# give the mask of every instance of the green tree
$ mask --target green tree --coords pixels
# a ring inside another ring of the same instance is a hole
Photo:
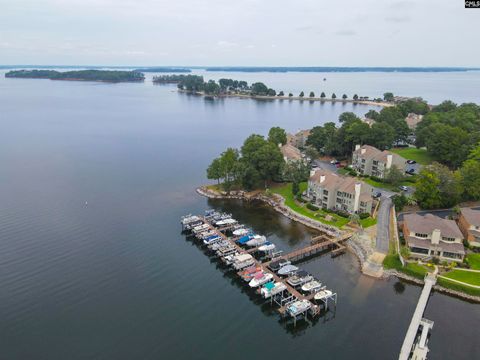
[[[373,110],[369,110],[365,115],[365,117],[371,119],[375,120],[375,121],[379,119],[379,115],[380,115],[377,111]]]
[[[434,158],[439,161],[455,168],[461,165],[462,162],[466,159],[470,149],[469,140],[469,134],[461,128],[439,123],[434,123],[424,130],[428,133],[425,143],[428,153]]]
[[[279,127],[273,127],[269,130],[268,137],[268,141],[269,141],[277,145],[280,144],[285,145],[287,141],[287,135],[285,130]]]
[[[290,97],[293,97],[293,94],[291,93],[290,92],[288,96]]]
[[[421,207],[425,209],[431,209],[440,207],[442,203],[442,197],[439,188],[440,180],[437,175],[428,168],[423,168],[420,172],[417,178],[415,191],[414,196],[416,200]]]
[[[370,137],[368,143],[376,147],[381,150],[384,150],[391,147],[394,141],[396,136],[395,131],[389,124],[383,123],[374,123],[371,128]]]
[[[218,95],[220,91],[220,87],[215,81],[211,80],[209,80],[204,86],[204,90],[205,94],[210,95]]]
[[[360,121],[360,119],[357,115],[352,112],[343,112],[339,117],[338,119],[340,123],[351,123],[356,121]]]
[[[220,158],[215,158],[212,162],[207,169],[207,177],[208,179],[217,180],[217,183],[220,184],[220,180],[223,176],[222,171],[221,162]]]
[[[304,93],[302,90],[299,95],[299,97],[304,97]]]
[[[332,97],[332,99],[336,99],[336,97],[337,97],[335,93],[332,93],[331,99]]]
[[[343,100],[345,100],[349,97],[345,94],[343,94],[342,97]]]
[[[300,191],[299,183],[297,182],[293,182],[292,185],[292,193],[295,197]]]
[[[396,187],[400,185],[401,183],[405,178],[405,176],[402,170],[401,170],[396,166],[392,166],[391,168],[387,170],[385,176],[385,180],[386,182],[391,184]]]
[[[276,91],[274,89],[270,88],[269,88],[267,92],[267,95],[270,96],[276,96]]]
[[[470,159],[465,161],[462,166],[459,170],[460,177],[464,195],[464,198],[472,200],[480,200],[480,160]]]
[[[310,99],[311,98],[315,97],[315,95],[313,91],[311,91],[309,95]]]
[[[453,111],[457,108],[457,104],[449,100],[446,100],[444,101],[438,105],[433,107],[432,111],[435,112],[448,112]]]
[[[321,98],[325,98],[326,96],[326,95],[323,91],[320,96]]]
[[[282,91],[281,90],[278,94],[278,96],[284,96],[284,92]]]
[[[251,90],[251,94],[255,96],[256,95],[267,95],[269,90],[267,86],[263,83],[261,82],[257,82],[253,84],[252,85]]]
[[[394,100],[394,96],[392,92],[387,92],[383,94],[383,99],[388,102],[392,102]]]
[[[354,93],[353,100],[357,101],[359,97],[356,93],[355,95]]]

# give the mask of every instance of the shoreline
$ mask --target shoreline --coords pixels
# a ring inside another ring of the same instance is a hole
[[[212,95],[208,95],[203,92],[194,92],[186,90],[177,89],[178,92],[187,94],[191,94],[199,96],[217,98],[241,98],[245,99],[268,100],[279,100],[284,101],[286,100],[291,101],[293,100],[303,102],[317,102],[346,103],[351,103],[355,105],[363,105],[383,107],[391,107],[395,105],[391,103],[385,102],[377,102],[370,100],[337,99],[328,98],[312,97],[307,97],[291,96],[293,97],[285,96],[273,96],[257,95],[259,96],[244,94],[230,94]]]
[[[205,186],[200,186],[195,190],[199,195],[213,199],[233,199],[249,201],[256,200],[262,201],[271,207],[277,212],[285,216],[291,220],[298,222],[312,229],[335,236],[340,236],[342,231],[333,227],[305,217],[292,211],[283,204],[284,198],[277,194],[273,194],[271,198],[261,193],[250,195],[244,191],[233,191],[229,194],[217,192],[209,189]],[[359,242],[353,236],[345,242],[346,247],[357,259],[360,265],[359,270],[362,274],[367,275],[363,273],[362,268],[368,257],[367,252]],[[400,279],[423,287],[424,281],[414,277],[405,274],[393,269],[384,269],[382,276],[374,279],[381,280],[386,280],[393,276]],[[480,303],[480,296],[473,296],[456,290],[445,288],[437,284],[433,288],[438,292],[467,301],[475,303]],[[277,202],[274,198],[278,198]]]

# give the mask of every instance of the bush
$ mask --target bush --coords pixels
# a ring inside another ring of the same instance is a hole
[[[374,180],[372,181],[380,182],[384,182],[384,179],[374,176],[370,176],[370,179]]]
[[[337,210],[339,211],[336,211],[336,214],[340,216],[345,218],[349,218],[350,216],[351,215],[347,212],[341,210]]]
[[[319,210],[319,206],[318,208],[316,205],[309,203],[305,206],[310,210],[315,211]]]
[[[356,177],[358,175],[356,171],[352,169],[351,169],[348,171],[349,175]]]
[[[363,174],[358,175],[362,178],[367,178],[370,176],[365,174]]]
[[[369,213],[360,213],[359,216],[359,218],[363,220],[364,219],[368,218],[370,215]]]
[[[295,196],[296,200],[302,203],[306,203],[307,201],[300,195],[302,194],[299,194]]]

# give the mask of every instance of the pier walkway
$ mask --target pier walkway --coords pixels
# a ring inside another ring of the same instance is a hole
[[[421,360],[425,359],[428,352],[427,339],[428,332],[433,326],[433,322],[422,317],[425,310],[432,287],[436,284],[436,272],[427,274],[425,278],[425,283],[410,324],[405,337],[399,356],[399,360],[407,360],[411,358],[417,360]],[[422,332],[419,341],[415,342],[420,327],[422,328]]]

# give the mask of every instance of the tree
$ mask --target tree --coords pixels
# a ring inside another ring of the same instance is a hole
[[[276,96],[276,91],[274,89],[270,88],[269,88],[267,92],[267,95],[270,96]]]
[[[305,155],[312,160],[313,160],[317,159],[320,155],[318,151],[315,147],[311,146],[306,146],[304,150],[305,151]]]
[[[457,104],[449,100],[446,100],[444,101],[438,105],[433,107],[432,111],[435,112],[447,112],[455,110],[457,108]]]
[[[393,203],[394,203],[395,209],[397,212],[402,211],[404,207],[408,204],[408,200],[406,196],[403,194],[399,194],[401,195],[396,195],[392,197]]]
[[[379,117],[379,113],[377,111],[373,110],[369,110],[365,115],[366,118],[372,119],[376,121]]]
[[[355,95],[354,93],[353,100],[357,101],[359,97],[356,93]]]
[[[309,95],[310,99],[311,98],[315,97],[315,95],[313,91],[311,91]]]
[[[269,182],[279,175],[283,166],[284,162],[283,155],[282,155],[278,146],[272,143],[268,142],[260,148],[255,152],[253,160],[253,164],[257,170],[266,187]]]
[[[434,123],[424,130],[428,134],[425,140],[425,144],[427,148],[428,153],[437,160],[450,166],[457,168],[466,159],[470,149],[470,145],[468,144],[469,134],[461,128],[439,123]]]
[[[394,100],[394,96],[393,93],[389,92],[387,92],[383,94],[383,99],[388,102],[392,102]]]
[[[416,187],[415,191],[414,196],[418,203],[422,208],[427,209],[440,208],[442,201],[442,199],[440,191],[438,187],[440,183],[438,176],[429,169],[425,168],[420,171],[416,183]]]
[[[370,136],[368,143],[376,147],[381,150],[384,150],[391,147],[396,135],[394,129],[389,124],[383,123],[377,123],[377,122],[372,125],[371,129]]]
[[[299,97],[304,97],[304,93],[302,90],[299,95]]]
[[[403,171],[402,171],[396,166],[392,166],[391,168],[387,170],[385,176],[385,180],[386,182],[391,184],[396,187],[400,185],[401,183],[405,178]]]
[[[277,145],[280,144],[285,145],[287,141],[287,135],[285,130],[279,127],[273,127],[269,130],[268,137],[268,141],[269,141]]]
[[[293,97],[293,94],[291,93],[290,92],[288,96],[290,97]]]
[[[352,112],[343,112],[339,117],[338,119],[340,123],[351,123],[355,121],[360,121],[360,119],[357,115]]]
[[[228,190],[232,183],[232,182],[236,180],[236,170],[239,159],[239,153],[237,149],[232,148],[228,148],[226,151],[221,154],[220,161],[222,174],[225,180],[224,183],[226,187],[226,190]]]
[[[345,100],[349,97],[345,94],[343,94],[342,97],[343,100]]]
[[[336,97],[337,97],[335,93],[332,93],[331,99],[332,97],[332,99],[336,99]]]
[[[205,94],[210,95],[218,95],[220,91],[220,87],[215,81],[211,80],[209,80],[204,86],[204,90]]]
[[[323,91],[320,96],[321,98],[325,98],[326,96],[326,95]]]
[[[221,164],[220,158],[215,158],[212,162],[207,169],[207,177],[208,179],[217,180],[217,183],[220,184],[220,179],[223,177],[222,173]]]
[[[406,122],[404,119],[400,118],[392,122],[391,125],[393,128],[395,132],[395,142],[398,143],[407,143],[409,135],[410,135],[411,131]]]
[[[295,197],[300,191],[299,183],[297,182],[293,182],[292,185],[292,193]]]
[[[282,91],[281,90],[278,94],[278,96],[284,96],[284,92]]]
[[[267,95],[269,89],[268,88],[264,83],[260,82],[255,82],[257,83],[252,84],[251,90],[251,94],[255,96],[256,95]]]
[[[465,161],[459,171],[461,182],[463,189],[464,198],[471,200],[480,200],[480,160],[468,159],[470,160]]]

